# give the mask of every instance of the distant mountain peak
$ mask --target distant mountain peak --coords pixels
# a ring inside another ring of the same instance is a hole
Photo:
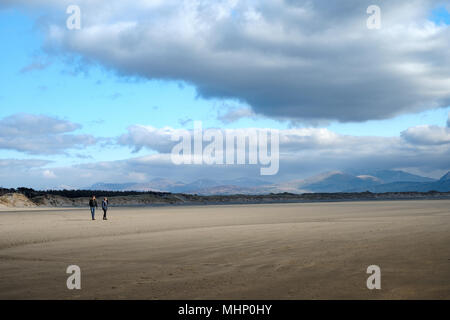
[[[446,174],[441,177],[439,181],[446,181],[450,180],[450,172],[449,170]]]
[[[375,177],[379,179],[385,183],[398,182],[400,181],[405,182],[432,182],[437,180],[417,175],[407,172],[400,170],[370,170],[372,171],[367,171],[359,173],[359,175],[369,175]]]
[[[357,178],[365,180],[369,180],[381,182],[382,181],[378,178],[374,176],[370,175],[358,175]]]

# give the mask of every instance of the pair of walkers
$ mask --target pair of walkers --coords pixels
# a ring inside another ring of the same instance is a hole
[[[90,210],[91,210],[92,220],[95,220],[95,210],[98,206],[97,201],[95,196],[92,196],[89,202]],[[108,199],[105,197],[102,202],[102,209],[104,213],[103,218],[103,220],[107,220],[107,216],[106,218],[108,207]]]

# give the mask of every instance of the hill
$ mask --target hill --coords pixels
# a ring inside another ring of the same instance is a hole
[[[27,197],[24,195],[20,193],[15,192],[13,193],[7,193],[1,196],[0,197],[0,208],[21,207],[34,207],[37,205]]]
[[[365,188],[365,190],[372,192],[427,192],[431,191],[448,192],[450,191],[450,172],[448,172],[443,176],[439,180],[431,182],[419,182],[401,181],[389,183],[382,184]],[[354,192],[362,191],[361,188],[353,188],[345,191]]]

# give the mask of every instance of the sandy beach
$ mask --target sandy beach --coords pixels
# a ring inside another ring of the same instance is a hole
[[[1,209],[0,214],[0,299],[450,299],[450,200],[435,200],[430,201],[399,201],[245,205],[132,208],[110,208],[108,221],[101,220],[101,210],[97,210],[97,221],[91,221],[89,209]],[[70,265],[77,265],[81,268],[82,290],[68,290],[66,268]],[[366,286],[368,265],[378,265],[381,269],[381,290],[369,290]]]

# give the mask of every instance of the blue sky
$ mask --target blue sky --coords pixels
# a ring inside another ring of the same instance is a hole
[[[431,15],[430,20],[436,23],[437,24],[450,24],[450,15],[446,8],[444,6],[440,6],[433,10]]]
[[[101,54],[89,56],[93,49],[71,51],[66,48],[56,48],[64,53],[55,54],[48,46],[50,37],[40,24],[40,19],[53,13],[53,8],[47,7],[27,9],[19,6],[0,10],[0,37],[3,49],[0,53],[0,87],[0,120],[21,113],[47,116],[81,125],[72,133],[78,135],[90,135],[99,139],[98,143],[79,149],[73,148],[57,154],[40,154],[25,152],[11,148],[0,149],[0,159],[39,159],[51,161],[43,169],[67,167],[105,161],[125,160],[155,154],[155,150],[145,148],[134,154],[132,146],[116,144],[116,138],[127,133],[127,128],[136,125],[145,125],[157,128],[170,127],[176,129],[183,128],[192,129],[192,120],[201,120],[204,127],[231,128],[276,128],[282,130],[309,128],[324,128],[338,135],[347,135],[355,137],[400,137],[405,130],[422,125],[446,128],[450,107],[437,104],[435,108],[421,106],[406,112],[407,106],[400,108],[397,116],[389,114],[373,117],[363,115],[360,122],[349,116],[347,120],[334,116],[320,118],[315,114],[308,119],[308,112],[290,114],[291,106],[286,106],[286,113],[282,113],[282,107],[257,105],[254,93],[239,93],[218,82],[211,94],[202,89],[203,80],[193,76],[176,76],[182,80],[164,80],[160,77],[144,74],[139,77],[132,76],[135,71],[126,69],[115,61],[101,61]],[[428,13],[428,19],[446,30],[446,25],[450,24],[450,16],[445,6],[438,6]],[[231,111],[241,109],[250,110],[251,114],[231,122],[223,122],[219,116]],[[230,97],[223,98],[231,89],[235,91]],[[314,96],[310,100],[316,103],[318,98]],[[439,168],[436,172],[441,173],[445,169]],[[24,182],[18,177],[17,183]],[[324,171],[334,168],[324,167]],[[245,99],[252,102],[244,104]],[[378,120],[379,117],[388,119]]]

